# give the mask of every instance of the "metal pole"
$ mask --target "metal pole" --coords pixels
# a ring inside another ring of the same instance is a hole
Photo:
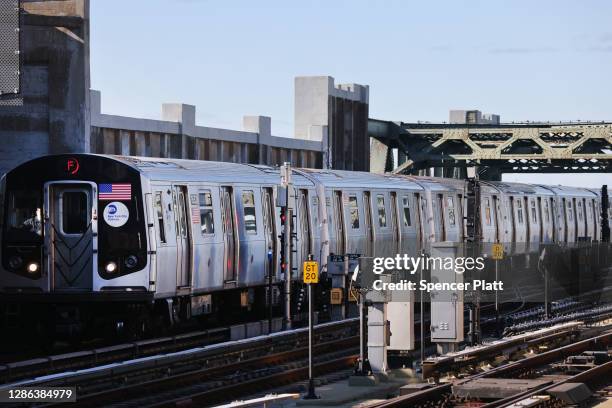
[[[272,274],[274,273],[274,269],[273,256],[272,248],[268,248],[268,261],[269,265],[268,278],[268,293],[269,311],[268,330],[268,334],[272,334],[273,307],[272,283],[273,281]]]
[[[420,290],[420,347],[421,369],[422,369],[425,356],[425,351],[424,328],[424,297],[423,290]],[[424,280],[423,279],[423,267],[421,267],[420,272],[420,281]],[[423,251],[422,255],[425,255]]]
[[[358,367],[359,373],[363,375],[364,369],[364,360],[365,356],[364,347],[364,317],[364,300],[365,294],[361,293],[359,295],[359,329],[360,347],[360,351]]]
[[[285,222],[285,231],[284,229],[285,242],[281,244],[285,246],[285,287],[285,329],[290,330],[292,325],[291,310],[291,267],[292,269],[291,260],[292,257],[291,252],[291,222],[292,212],[288,205],[285,214],[286,214],[287,218]],[[289,191],[288,194],[287,200],[289,200]]]
[[[499,316],[500,318],[499,309],[499,294],[497,289],[495,292],[495,325],[496,329],[495,330],[496,336],[500,336],[499,323]],[[495,281],[498,282],[499,280],[499,275],[498,262],[499,262],[496,258],[495,263]]]
[[[544,276],[545,282],[545,292],[544,290],[545,298],[545,315],[546,319],[550,319],[550,313],[549,292],[549,283],[548,268],[544,264],[545,278]]]
[[[309,382],[308,393],[303,399],[319,399],[315,393],[315,389],[313,371],[313,329],[314,331],[313,322],[314,318],[313,313],[313,297],[312,282],[308,284],[308,306],[309,322],[308,339],[309,343],[308,348],[308,357],[309,367],[308,371],[309,375]],[[313,261],[313,255],[309,253],[308,257],[308,261]]]

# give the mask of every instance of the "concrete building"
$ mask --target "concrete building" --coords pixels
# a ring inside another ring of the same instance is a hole
[[[314,77],[296,77],[295,82],[295,137],[322,142],[324,147],[325,156],[324,160],[328,168],[366,171],[370,171],[370,145],[367,133],[367,125],[369,110],[369,87],[356,84],[344,84],[334,85],[334,79],[329,76],[316,76]]]
[[[88,151],[90,143],[89,102],[89,2],[84,0],[44,1],[30,0],[21,2],[21,89],[18,95],[7,94],[0,96],[0,174],[24,161],[44,154]]]
[[[278,137],[271,134],[271,118],[263,116],[244,116],[241,131],[198,126],[195,122],[196,106],[182,104],[163,104],[160,120],[143,119],[102,113],[102,93],[90,90],[89,61],[89,0],[64,0],[60,1],[30,0],[21,2],[22,40],[20,45],[22,56],[22,88],[19,95],[0,95],[0,174],[27,160],[41,155],[57,153],[85,152],[210,160],[275,165],[290,162],[295,166],[357,170],[369,170],[369,138],[367,134],[368,106],[368,87],[354,84],[334,86],[334,78],[327,76],[295,78],[295,137]]]
[[[450,110],[449,115],[449,124],[483,124],[500,125],[500,115],[496,114],[484,114],[478,110]]]

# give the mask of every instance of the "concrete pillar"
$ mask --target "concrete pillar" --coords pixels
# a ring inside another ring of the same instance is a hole
[[[161,157],[160,146],[160,134],[158,133],[150,133],[149,136],[149,145],[150,153],[152,157]]]
[[[120,140],[120,148],[121,148],[119,153],[122,155],[130,155],[130,132],[126,130],[120,130],[119,136]]]
[[[134,134],[135,150],[134,155],[139,156],[146,156],[146,143],[145,134],[144,132],[136,131]]]
[[[180,123],[180,129],[181,133],[191,136],[195,136],[195,118],[196,110],[195,106],[186,104],[176,103],[164,103],[162,106],[162,120],[176,122]]]
[[[269,164],[269,162],[265,156],[265,146],[271,135],[271,118],[267,116],[253,116],[247,115],[243,117],[243,123],[242,127],[244,131],[252,132],[258,134],[257,141],[258,158],[257,163],[260,164]],[[248,162],[248,159],[244,162]]]

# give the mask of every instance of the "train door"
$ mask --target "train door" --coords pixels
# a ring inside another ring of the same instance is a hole
[[[525,230],[525,242],[530,242],[531,240],[531,231],[532,229],[530,224],[531,214],[530,214],[528,198],[527,197],[523,197],[524,218],[525,224],[524,222]]]
[[[371,194],[369,191],[365,191],[363,196],[364,208],[365,223],[366,231],[366,256],[372,256],[373,252],[374,236],[372,216],[371,198]]]
[[[177,288],[187,288],[191,286],[191,240],[189,228],[189,224],[187,193],[187,187],[183,185],[177,185],[173,187],[173,201],[175,209],[176,234],[177,256],[176,283]]]
[[[557,233],[558,235],[557,226],[558,221],[555,215],[555,201],[553,197],[549,198],[549,209],[548,209],[550,216],[550,220],[551,238],[553,242],[557,240]]]
[[[313,253],[311,242],[311,234],[308,202],[308,190],[300,189],[299,192],[299,205],[298,209],[299,213],[299,221],[300,225],[299,230],[299,240],[302,260],[306,260],[308,255]]]
[[[586,221],[587,217],[585,216],[586,210],[584,203],[584,198],[578,198],[574,200],[576,200],[577,216],[577,234],[576,232],[577,237],[583,238],[587,236],[587,232]]]
[[[571,242],[571,238],[573,230],[572,225],[573,225],[573,221],[572,204],[571,199],[567,201],[565,197],[562,200],[563,205],[562,207],[562,211],[564,215],[564,227],[565,225],[564,234],[564,242]]]
[[[342,191],[335,191],[333,196],[334,200],[333,210],[334,214],[334,221],[336,229],[336,254],[342,255],[346,253],[344,226],[342,199]]]
[[[332,201],[332,192],[327,190],[325,192],[325,202],[320,204],[321,206],[325,205],[325,210],[327,218],[326,226],[328,234],[329,239],[328,246],[330,254],[336,254],[336,244],[337,240],[336,225],[335,214],[334,216]]]
[[[262,208],[264,224],[264,234],[266,249],[266,254],[271,251],[272,255],[272,260],[270,263],[266,257],[265,267],[266,275],[272,274],[272,276],[276,276],[276,271],[278,255],[277,253],[278,247],[277,243],[274,213],[273,190],[269,187],[264,187],[262,190]]]
[[[533,197],[529,199],[530,212],[529,210],[530,239],[530,241],[534,242],[538,242],[541,240],[540,227],[541,223],[539,222],[538,209],[535,197]],[[540,234],[539,236],[536,234]]]
[[[598,220],[596,207],[595,202],[596,201],[592,199],[590,200],[589,201],[589,206],[591,213],[589,220],[590,225],[591,223],[590,236],[591,236],[593,241],[597,241],[598,239]]]
[[[92,257],[98,224],[92,220],[93,203],[97,201],[96,189],[94,183],[46,183],[45,188],[45,206],[49,224],[45,236],[45,245],[49,248],[48,259],[52,290],[67,291],[71,290],[80,291],[91,290],[93,285],[94,257]],[[116,209],[118,204],[110,201],[106,206]],[[32,219],[40,219],[41,214],[34,214]]]
[[[390,192],[391,202],[391,218],[393,241],[393,253],[399,253],[399,247],[401,239],[400,230],[398,220],[398,211],[397,196],[396,192]]]
[[[421,195],[419,202],[419,208],[420,210],[419,215],[423,232],[423,241],[424,249],[428,242],[431,242],[435,240],[435,231],[431,231],[431,219],[430,215],[426,195]]]
[[[515,243],[517,242],[518,232],[518,210],[515,205],[514,197],[509,197],[509,207],[511,219],[510,226],[512,229],[511,238],[511,242]],[[520,200],[519,203],[520,205]]]
[[[463,242],[465,236],[465,232],[464,225],[465,227],[464,219],[463,196],[462,194],[458,194],[457,210],[458,212],[458,242]]]
[[[500,213],[499,200],[497,195],[493,195],[492,197],[493,201],[493,218],[495,225],[495,231],[494,242],[503,242],[501,228],[501,220]]]
[[[444,202],[442,194],[437,194],[437,199],[435,208],[434,212],[435,214],[434,221],[436,229],[436,241],[439,242],[446,241],[446,230],[444,212]]]
[[[237,242],[237,234],[234,215],[235,213],[235,208],[233,202],[233,191],[231,187],[223,186],[220,191],[221,211],[223,232],[224,250],[224,283],[235,283],[236,279],[238,247]]]
[[[414,196],[415,207],[416,217],[416,221],[418,224],[418,232],[420,240],[419,245],[421,250],[425,248],[426,239],[424,225],[423,213],[421,207],[421,198],[419,193],[415,193]]]

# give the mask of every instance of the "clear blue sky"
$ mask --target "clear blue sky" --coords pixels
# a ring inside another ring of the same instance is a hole
[[[102,90],[103,112],[138,117],[159,118],[162,102],[182,102],[197,105],[197,122],[201,125],[239,129],[243,114],[271,115],[273,135],[293,136],[293,78],[298,75],[332,75],[337,83],[350,82],[370,85],[370,116],[381,119],[411,121],[423,120],[440,121],[447,120],[449,108],[477,108],[485,112],[502,114],[502,121],[527,120],[612,120],[612,1],[376,1],[346,0],[323,1],[91,0],[91,62],[92,88]]]

